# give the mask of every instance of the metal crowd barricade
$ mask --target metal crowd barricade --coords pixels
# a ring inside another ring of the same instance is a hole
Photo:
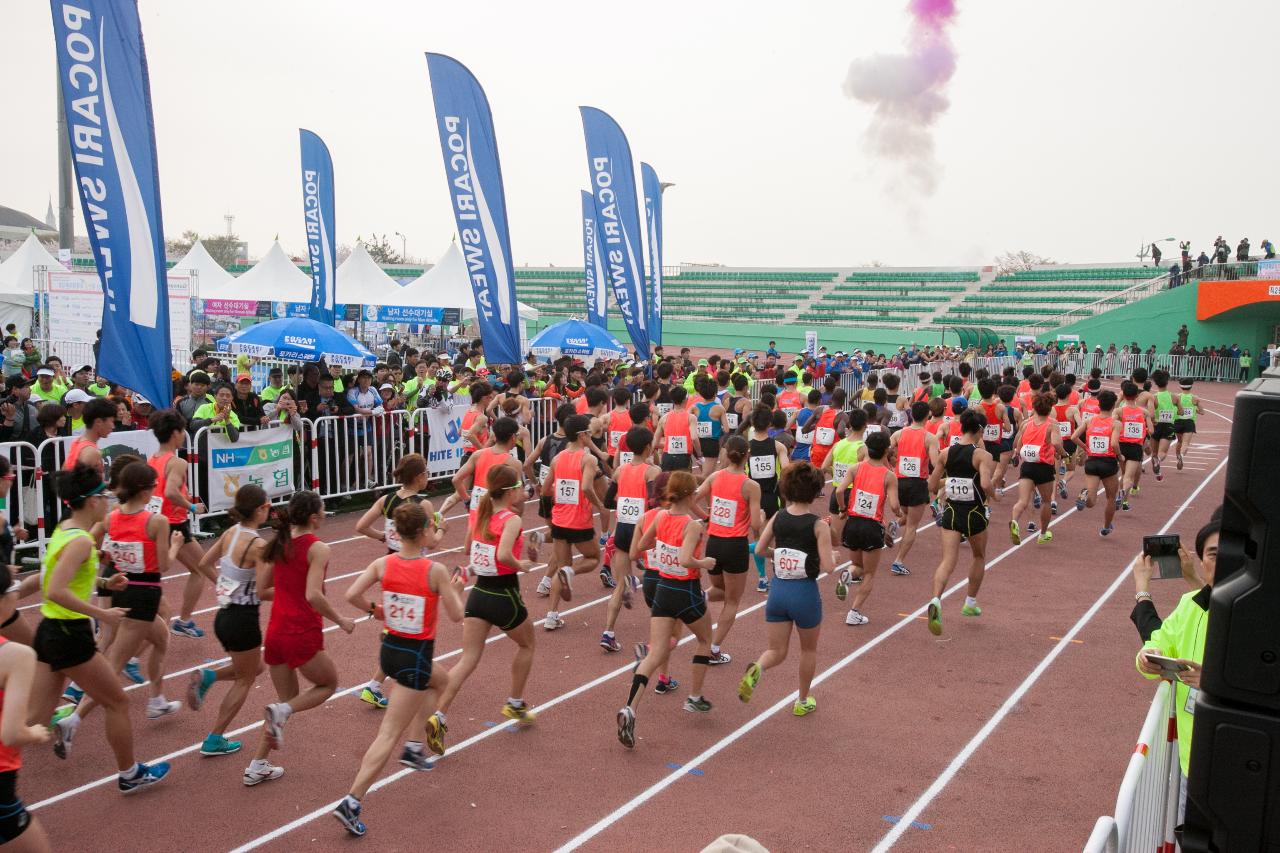
[[[1177,739],[1176,707],[1173,682],[1161,682],[1144,721],[1138,740],[1119,788],[1114,816],[1100,816],[1084,849],[1086,853],[1101,853],[1107,851],[1146,853],[1153,851],[1173,851],[1175,842],[1173,829],[1177,825],[1181,777]]]
[[[413,414],[401,409],[376,415],[323,416],[312,421],[312,442],[316,463],[313,479],[318,481],[318,491],[324,498],[343,497],[396,485],[392,473],[401,455],[419,450],[418,427]]]
[[[5,508],[5,517],[13,531],[33,526],[37,528],[36,535],[21,542],[15,540],[15,556],[29,556],[26,552],[33,550],[37,553],[43,553],[43,543],[46,538],[42,521],[42,497],[40,491],[41,470],[35,446],[27,442],[6,442],[0,445],[0,452],[9,460],[14,477]]]

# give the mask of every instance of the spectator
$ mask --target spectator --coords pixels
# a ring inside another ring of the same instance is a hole
[[[1169,281],[1168,288],[1173,289],[1179,287],[1181,284],[1181,270],[1178,264],[1174,262],[1169,269]]]
[[[252,376],[248,373],[241,373],[237,378],[233,398],[233,409],[241,424],[254,427],[266,424],[268,419],[265,413],[261,399],[253,390],[252,383]]]
[[[1187,325],[1183,323],[1177,333],[1177,345],[1185,349],[1189,336],[1189,331]]]
[[[1276,257],[1274,246],[1269,239],[1264,238],[1264,239],[1260,245],[1260,247],[1264,253],[1264,259],[1270,260]]]
[[[94,342],[92,348],[95,364],[101,364],[100,351],[101,347],[102,331],[100,327],[96,333]]]
[[[3,364],[3,372],[5,377],[19,376],[23,373],[25,365],[25,357],[16,337],[9,336],[4,339]]]
[[[42,361],[41,355],[34,343],[30,338],[24,338],[21,344],[21,348],[24,354],[24,372],[28,379],[33,378],[35,373]]]
[[[403,357],[401,351],[401,340],[392,338],[389,345],[389,351],[386,360],[387,365],[392,368],[399,367],[403,368],[404,364]]]
[[[28,381],[20,375],[7,378],[5,399],[0,402],[0,417],[4,418],[0,426],[0,442],[22,441],[37,426],[37,408],[30,403],[31,391]]]
[[[1202,267],[1206,266],[1210,263],[1210,259],[1208,255],[1202,250],[1197,259],[1197,267]]]
[[[1153,267],[1159,267],[1162,257],[1162,253],[1158,245],[1152,242],[1151,248]]]
[[[1226,241],[1219,237],[1216,244],[1215,259],[1215,263],[1220,264],[1226,264],[1230,256],[1230,251]]]
[[[1183,273],[1190,273],[1193,267],[1190,257],[1184,257],[1181,262],[1182,266]]]
[[[1249,260],[1249,254],[1250,244],[1248,238],[1244,237],[1239,243],[1236,250],[1236,260],[1239,262],[1244,262]]]
[[[1249,381],[1252,364],[1252,357],[1249,349],[1245,348],[1239,356],[1239,378],[1241,382]]]
[[[204,405],[213,403],[214,399],[209,394],[210,376],[202,370],[194,370],[187,377],[187,394],[176,401],[174,407],[183,417],[189,425],[194,416],[196,411]]]
[[[223,431],[231,442],[237,442],[242,424],[233,408],[234,394],[230,386],[224,385],[217,390],[214,401],[202,405],[195,411],[189,426],[191,432],[196,433],[205,427]]]

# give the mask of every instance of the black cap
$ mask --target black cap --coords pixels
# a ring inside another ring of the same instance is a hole
[[[29,380],[28,380],[20,374],[8,376],[6,383],[7,389],[11,391],[17,389],[23,388],[29,386]]]
[[[278,376],[283,376],[283,372],[281,368],[277,367],[272,367],[269,372],[269,376],[273,377]]]

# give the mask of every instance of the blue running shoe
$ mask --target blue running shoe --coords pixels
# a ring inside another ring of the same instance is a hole
[[[145,787],[153,785],[163,780],[166,776],[170,769],[170,764],[166,762],[158,762],[151,765],[139,764],[136,774],[128,778],[118,777],[119,790],[124,794],[128,794]]]
[[[188,707],[192,710],[199,710],[203,703],[206,693],[215,682],[217,678],[215,671],[204,668],[200,668],[191,674],[186,697]]]
[[[366,833],[366,826],[359,818],[361,811],[360,804],[351,805],[348,797],[344,798],[332,813],[347,830],[351,834],[359,837]]]
[[[84,696],[84,691],[73,684],[69,683],[62,695],[63,699],[73,704],[78,704]]]
[[[765,578],[761,577],[758,581],[756,589],[760,593],[767,593],[769,589],[769,581]]]
[[[205,635],[204,631],[196,626],[193,620],[184,621],[180,619],[175,619],[172,623],[170,629],[171,633],[178,635],[196,639],[201,638]]]
[[[242,746],[241,741],[228,740],[224,735],[210,733],[203,741],[200,750],[201,755],[211,756],[231,754],[240,750]]]
[[[139,662],[135,659],[130,659],[123,668],[123,672],[134,684],[143,684],[146,680],[140,669]]]

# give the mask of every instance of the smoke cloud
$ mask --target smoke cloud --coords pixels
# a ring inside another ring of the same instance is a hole
[[[923,195],[932,195],[937,185],[941,168],[934,157],[933,126],[950,105],[945,90],[956,68],[956,53],[946,31],[956,16],[956,0],[908,0],[912,22],[904,54],[878,54],[852,61],[843,89],[846,97],[874,106],[874,115],[866,133],[866,146],[873,155],[898,164],[909,187]]]

